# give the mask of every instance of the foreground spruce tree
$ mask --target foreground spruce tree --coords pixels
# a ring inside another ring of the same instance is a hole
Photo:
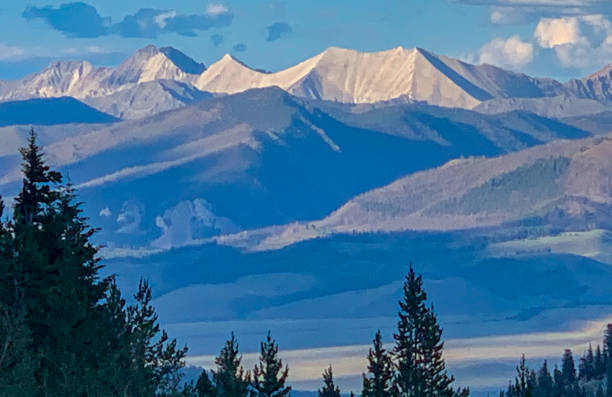
[[[250,394],[253,397],[282,397],[287,396],[290,392],[292,388],[285,385],[289,372],[288,366],[283,367],[282,361],[278,356],[278,346],[271,336],[269,331],[266,340],[260,344],[260,352],[259,363],[254,367],[251,384],[252,390]]]
[[[469,394],[468,390],[454,391],[451,386],[454,378],[448,375],[442,355],[443,347],[442,332],[433,309],[426,306],[427,295],[423,288],[422,276],[417,276],[411,265],[403,287],[404,298],[399,302],[400,307],[397,333],[394,336],[396,343],[393,353],[395,362],[396,370],[393,382],[393,395],[404,397],[436,397],[461,395],[462,396]]]
[[[368,358],[368,373],[363,375],[363,382],[362,397],[392,397],[393,363],[391,358],[383,346],[380,330],[377,332],[373,341],[373,347],[369,349]]]
[[[333,374],[332,366],[331,365],[322,373],[323,379],[323,386],[318,392],[318,397],[340,397],[340,391],[339,387],[335,384]]]
[[[157,325],[157,318],[150,304],[150,290],[144,282],[136,297],[136,305],[127,309],[113,279],[100,279],[98,274],[101,268],[96,247],[89,241],[95,230],[87,225],[71,186],[63,184],[61,175],[46,166],[42,152],[36,141],[36,134],[32,131],[29,136],[27,146],[21,150],[23,179],[21,191],[16,198],[11,221],[3,219],[4,206],[0,203],[0,366],[0,395],[5,396],[165,396],[177,393],[179,380],[178,371],[182,366],[185,349],[179,349]]]
[[[225,345],[218,356],[215,361],[217,367],[213,374],[213,378],[217,397],[244,397],[248,395],[249,383],[250,375],[244,371],[241,365],[242,358],[239,354],[239,347],[235,336],[232,332],[230,339],[226,341]]]

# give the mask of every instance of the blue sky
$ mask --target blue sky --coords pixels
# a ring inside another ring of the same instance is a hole
[[[148,44],[171,46],[208,65],[229,52],[253,67],[270,70],[282,69],[333,46],[369,51],[386,49],[398,46],[423,48],[476,63],[485,62],[532,74],[565,79],[591,73],[612,60],[612,0],[258,0],[88,0],[84,2],[72,2],[68,0],[32,0],[25,2],[4,2],[0,7],[0,78],[13,78],[39,69],[52,59],[87,59],[96,64],[113,65],[135,50]]]

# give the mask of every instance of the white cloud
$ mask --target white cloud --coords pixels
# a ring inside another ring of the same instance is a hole
[[[167,25],[167,21],[176,17],[177,16],[177,12],[173,10],[170,11],[161,13],[157,15],[156,15],[154,19],[156,24],[161,28],[163,28]]]
[[[600,67],[612,61],[612,24],[608,18],[599,14],[574,17],[567,17],[554,19],[544,18],[538,24],[534,33],[535,39],[542,48],[553,48],[559,62],[563,67],[582,68]]]
[[[481,49],[479,55],[479,62],[491,64],[503,67],[519,68],[527,64],[533,60],[533,44],[521,41],[518,36],[513,36],[507,39],[497,38],[484,45]]]
[[[16,59],[22,57],[25,53],[25,51],[21,48],[7,45],[0,43],[0,60],[7,60]]]
[[[580,38],[580,28],[578,19],[575,17],[564,17],[555,19],[545,18],[541,19],[536,28],[534,33],[534,37],[541,47],[548,48],[552,48],[559,45],[572,44],[578,42]]]
[[[101,217],[110,217],[112,215],[110,209],[107,207],[100,210],[99,215]]]
[[[215,16],[227,13],[229,10],[225,5],[217,3],[209,3],[206,8],[206,14],[211,16]]]

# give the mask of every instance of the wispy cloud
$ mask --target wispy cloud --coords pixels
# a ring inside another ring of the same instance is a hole
[[[195,36],[198,31],[204,31],[214,27],[221,27],[228,26],[232,23],[233,15],[226,7],[218,4],[209,4],[204,14],[181,14],[174,10],[164,10],[149,8],[142,8],[134,14],[125,16],[119,23],[112,23],[111,18],[102,16],[94,6],[81,2],[61,4],[59,7],[48,6],[42,7],[28,6],[21,15],[27,20],[41,19],[55,29],[71,37],[98,37],[106,35],[115,34],[125,37],[132,37],[153,38],[166,33],[174,33],[185,36]]]
[[[293,32],[293,30],[289,24],[285,22],[277,22],[267,27],[268,35],[266,39],[268,41],[274,41],[279,39]]]
[[[225,6],[223,4],[213,3],[209,3],[206,8],[206,14],[208,15],[215,16],[223,14],[229,13],[229,9]]]
[[[0,60],[13,60],[22,58],[25,54],[25,50],[22,48],[8,45],[0,43]]]

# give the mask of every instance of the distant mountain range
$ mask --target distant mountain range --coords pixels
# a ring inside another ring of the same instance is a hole
[[[140,50],[116,68],[97,68],[85,62],[57,62],[38,73],[17,81],[0,81],[0,192],[8,207],[21,182],[18,150],[32,125],[37,130],[48,161],[75,185],[89,223],[102,229],[96,235],[108,274],[116,274],[127,296],[143,275],[154,285],[156,307],[172,333],[195,349],[190,354],[213,354],[232,328],[252,352],[270,328],[288,350],[366,344],[381,326],[390,341],[402,279],[411,260],[423,275],[447,333],[458,338],[530,332],[568,330],[579,320],[591,320],[612,310],[610,294],[612,230],[612,70],[610,65],[592,76],[564,83],[531,77],[487,65],[474,65],[421,50],[398,48],[373,54],[332,48],[289,69],[272,73],[250,68],[228,55],[207,68],[174,49],[149,46]],[[491,370],[489,361],[473,371],[476,380]],[[318,371],[311,383],[295,384],[305,390],[318,388]],[[514,356],[502,383],[514,374]],[[361,376],[350,374],[357,386]]]
[[[397,48],[375,53],[362,53],[348,49],[331,48],[290,68],[273,73],[254,69],[227,55],[207,68],[174,48],[148,46],[138,51],[115,68],[97,68],[86,62],[55,62],[40,72],[17,81],[0,81],[0,100],[10,100],[70,96],[83,101],[100,110],[122,118],[140,118],[189,104],[211,93],[219,95],[239,93],[250,89],[277,86],[295,96],[311,99],[357,104],[397,101],[416,101],[438,106],[479,110],[489,113],[499,113],[514,110],[529,110],[542,115],[556,117],[598,113],[607,109],[612,99],[612,68],[608,66],[598,73],[580,80],[573,80],[564,84],[551,79],[535,78],[489,65],[474,65],[418,48],[412,49]],[[126,104],[136,109],[129,109]]]

